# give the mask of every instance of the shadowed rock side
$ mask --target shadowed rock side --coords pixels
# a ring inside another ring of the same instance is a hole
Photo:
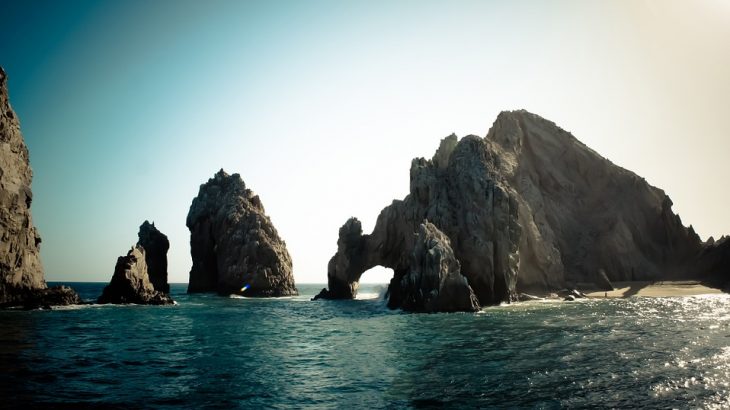
[[[105,287],[102,294],[98,299],[97,303],[104,304],[110,303],[117,304],[136,304],[159,305],[173,304],[174,302],[167,294],[156,290],[149,279],[145,251],[146,250],[138,245],[130,249],[126,256],[120,256],[117,261],[112,279],[109,285]]]
[[[716,241],[711,237],[704,246],[698,258],[697,264],[699,272],[702,274],[701,279],[704,279],[708,284],[722,289],[726,292],[730,292],[730,236],[724,236]]]
[[[47,288],[39,255],[41,239],[33,224],[30,209],[32,198],[31,186],[32,172],[29,162],[29,154],[20,130],[19,121],[9,102],[7,86],[7,78],[4,70],[0,67],[0,239],[0,306],[26,305],[26,307],[39,307],[80,303],[80,298],[71,288],[63,287]]]
[[[149,223],[148,221],[144,221],[139,230],[138,237],[139,239],[137,245],[143,247],[145,251],[145,258],[147,266],[149,279],[155,290],[169,294],[169,289],[167,266],[167,253],[169,249],[169,242],[167,236],[162,233],[155,227],[154,223]]]
[[[431,312],[477,311],[480,307],[477,299],[467,280],[460,272],[460,265],[455,257],[448,238],[432,224],[426,221],[420,225],[411,256],[411,269],[399,282],[393,283],[389,289],[389,308],[401,308],[406,311]]]
[[[328,264],[328,287],[318,295],[323,298],[352,298],[356,294],[360,275],[377,264],[394,269],[390,290],[395,289],[412,267],[413,239],[421,221],[427,219],[448,237],[461,270],[482,306],[515,300],[516,292],[544,292],[564,288],[566,284],[591,282],[606,288],[613,281],[694,278],[707,274],[708,257],[702,257],[703,251],[714,254],[713,260],[721,261],[722,251],[709,252],[691,227],[686,228],[671,209],[672,203],[668,196],[633,173],[613,164],[549,121],[525,111],[501,112],[485,139],[470,135],[458,141],[454,134],[444,139],[432,160],[413,159],[410,174],[410,194],[382,210],[371,234],[363,236],[359,221],[352,217],[340,230],[337,252]]]
[[[217,292],[222,295],[237,294],[248,296],[280,296],[297,295],[292,272],[292,262],[284,241],[280,239],[258,196],[248,189],[239,174],[228,175],[222,169],[205,184],[201,185],[198,196],[193,200],[187,219],[187,225],[191,233],[191,253],[193,264],[190,274],[188,292]]]

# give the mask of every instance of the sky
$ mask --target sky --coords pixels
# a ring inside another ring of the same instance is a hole
[[[500,111],[523,108],[550,119],[611,161],[640,175],[669,194],[685,225],[692,224],[703,239],[730,233],[728,172],[730,97],[730,2],[722,0],[662,1],[196,1],[0,1],[0,65],[6,69],[11,103],[19,117],[34,171],[32,213],[43,240],[41,254],[48,281],[109,281],[116,261],[136,242],[139,224],[148,219],[170,238],[169,281],[186,284],[191,263],[186,215],[199,187],[221,168],[240,175],[261,200],[291,254],[297,283],[326,283],[327,263],[335,251],[338,229],[351,215],[359,218],[368,233],[382,208],[408,193],[410,159],[432,156],[441,138],[451,134],[484,136]],[[381,268],[364,273],[362,282],[387,282],[393,273]]]

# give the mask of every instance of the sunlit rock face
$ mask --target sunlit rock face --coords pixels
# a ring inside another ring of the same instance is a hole
[[[41,238],[33,224],[30,208],[33,196],[31,189],[32,172],[29,161],[29,153],[20,130],[20,123],[9,102],[6,72],[0,67],[0,239],[0,306],[25,305],[29,307],[43,307],[47,306],[79,303],[80,299],[72,289],[65,287],[58,287],[47,289],[40,257],[40,248]]]
[[[222,170],[200,187],[199,194],[192,202],[187,219],[187,225],[191,233],[191,253],[193,264],[190,274],[188,292],[217,292],[224,295],[239,294],[246,296],[285,296],[297,294],[292,273],[292,262],[285,243],[279,236],[270,219],[266,214],[260,198],[248,189],[239,174],[229,175]]]
[[[485,138],[490,149],[498,154],[500,172],[517,195],[519,218],[524,234],[519,248],[521,259],[517,286],[524,290],[556,288],[565,282],[599,282],[602,269],[610,281],[649,280],[692,276],[694,272],[689,263],[703,247],[693,228],[684,227],[679,217],[673,213],[671,200],[662,190],[650,185],[641,177],[612,163],[551,122],[525,111],[501,113]]]
[[[372,233],[363,235],[358,219],[352,218],[340,229],[337,251],[328,264],[328,288],[318,296],[324,298],[352,298],[356,294],[360,274],[378,264],[394,270],[391,293],[414,268],[411,257],[420,225],[425,219],[448,237],[461,272],[482,306],[514,300],[517,292],[545,292],[578,283],[593,283],[603,287],[608,281],[647,280],[697,277],[705,274],[697,264],[705,247],[691,227],[687,228],[671,210],[672,202],[663,191],[650,185],[642,178],[602,157],[552,122],[525,111],[501,112],[485,138],[468,136],[459,140],[453,135],[444,139],[432,159],[417,158],[412,161],[410,176],[410,193],[402,200],[397,200],[382,210]]]

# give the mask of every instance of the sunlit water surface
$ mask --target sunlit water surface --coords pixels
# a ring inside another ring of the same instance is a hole
[[[724,408],[730,405],[730,299],[726,295],[676,298],[639,298],[569,302],[533,302],[488,308],[476,314],[409,314],[385,309],[380,285],[362,285],[360,301],[308,301],[323,285],[299,285],[301,297],[273,299],[228,298],[211,295],[185,295],[185,285],[171,285],[176,306],[90,306],[42,311],[0,311],[0,396],[4,407],[62,404],[68,407],[131,408],[143,407],[244,408],[260,407],[295,408],[426,408],[523,407],[534,408],[585,407]],[[88,300],[100,295],[103,284],[71,284]]]

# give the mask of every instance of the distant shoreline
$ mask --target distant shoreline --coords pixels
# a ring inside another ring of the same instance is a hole
[[[722,290],[707,286],[697,281],[635,281],[631,282],[613,282],[614,290],[606,292],[602,291],[585,292],[586,296],[590,298],[625,298],[633,296],[646,297],[669,297],[692,296],[719,294],[724,294]]]

